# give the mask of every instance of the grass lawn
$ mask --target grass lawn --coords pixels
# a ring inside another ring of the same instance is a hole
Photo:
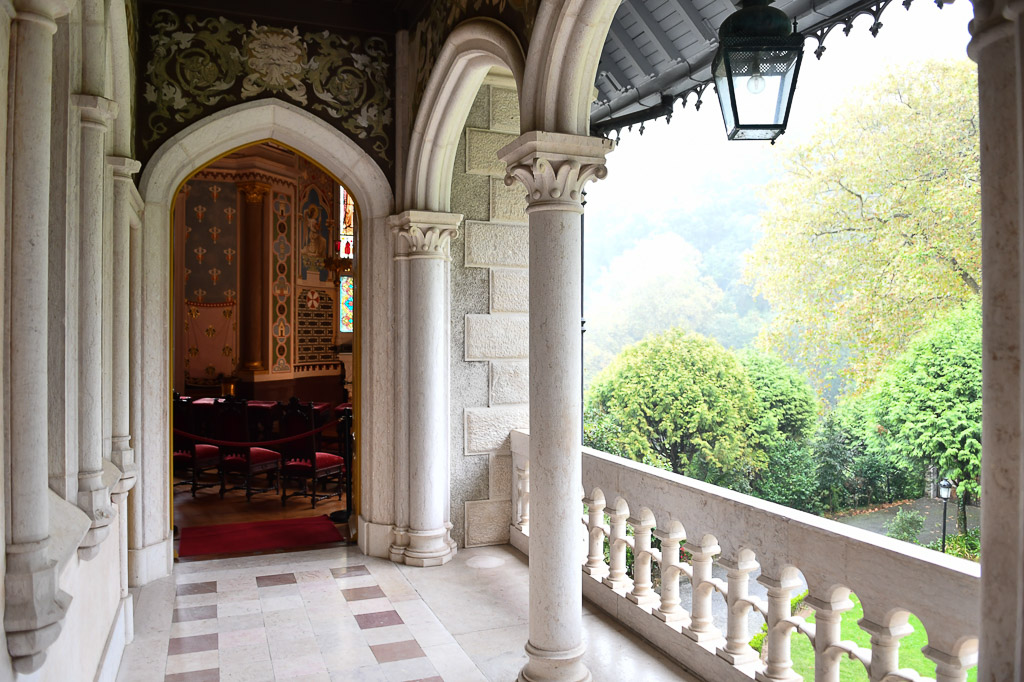
[[[926,645],[926,633],[920,621],[912,615],[909,620],[915,631],[901,640],[899,663],[901,668],[911,668],[921,674],[930,677],[935,677],[935,665],[920,652]],[[801,674],[807,682],[814,680],[814,651],[808,639],[796,632],[791,639],[791,649],[795,672]],[[863,610],[856,595],[850,594],[855,607],[843,614],[841,629],[841,640],[852,640],[862,647],[870,648],[870,635],[857,627],[857,621],[863,617]],[[844,656],[840,664],[840,682],[855,682],[868,680],[867,672],[859,662]],[[968,682],[977,682],[977,667],[969,669]],[[807,618],[809,622],[814,622],[813,614]]]

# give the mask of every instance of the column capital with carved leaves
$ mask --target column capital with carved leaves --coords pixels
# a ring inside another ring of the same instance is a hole
[[[517,180],[527,188],[528,214],[539,211],[568,211],[582,214],[582,191],[587,182],[607,177],[605,156],[614,149],[614,141],[604,138],[534,131],[524,134],[498,152],[499,157],[508,165],[504,183],[511,187]]]
[[[450,240],[458,235],[458,228],[464,217],[460,214],[412,210],[389,217],[388,223],[392,229],[404,242],[403,256],[411,258],[438,258],[450,261]]]
[[[243,182],[237,184],[238,190],[243,193],[247,203],[254,204],[260,203],[263,199],[271,191],[271,186],[267,184],[258,182]]]

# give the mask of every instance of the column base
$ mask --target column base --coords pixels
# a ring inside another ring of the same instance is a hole
[[[518,682],[589,682],[594,678],[582,661],[585,651],[585,644],[568,651],[548,651],[536,648],[529,641],[524,647],[530,659],[521,671],[518,677]]]
[[[142,548],[130,548],[128,552],[128,582],[130,587],[141,587],[157,579],[170,575],[173,564],[173,539],[169,537]]]
[[[716,651],[717,656],[737,667],[751,663],[759,659],[759,654],[748,645],[746,652],[738,653],[733,653],[721,648]]]
[[[90,528],[80,545],[79,552],[79,557],[84,560],[90,560],[98,554],[100,545],[108,535],[115,516],[110,497],[110,488],[104,486],[101,472],[80,475],[80,484],[77,499],[78,505],[90,520]]]
[[[411,530],[407,531],[409,544],[404,553],[404,563],[408,565],[422,567],[443,565],[452,559],[457,552],[446,528],[427,531],[419,531]]]
[[[389,549],[389,556],[391,561],[397,563],[404,563],[405,552],[408,548],[408,528],[401,527],[397,527],[393,530],[394,538]]]
[[[381,558],[389,558],[392,541],[393,526],[389,524],[383,524],[370,522],[361,515],[358,517],[357,534],[358,546],[365,555]]]
[[[4,616],[7,644],[15,670],[23,674],[29,674],[39,669],[45,660],[47,648],[56,641],[61,631],[61,627],[72,597],[60,589],[57,571],[57,562],[47,557],[48,538],[42,542],[8,546],[7,571],[5,581],[6,606]]]

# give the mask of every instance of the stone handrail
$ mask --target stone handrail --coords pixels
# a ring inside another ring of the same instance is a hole
[[[899,665],[899,641],[914,630],[907,620],[912,613],[919,618],[928,635],[923,654],[936,663],[937,682],[962,682],[976,661],[980,626],[980,565],[591,449],[582,448],[583,519],[588,545],[584,567],[584,596],[699,676],[711,680],[796,680],[790,653],[791,636],[806,636],[815,650],[815,680],[838,680],[840,659],[845,655],[863,665],[872,682],[929,679]],[[513,543],[522,549],[529,534],[529,434],[513,430]],[[865,614],[857,624],[870,635],[870,649],[840,639],[841,614],[853,607],[849,593],[857,594]],[[761,657],[749,645],[748,614],[757,610],[769,625]],[[814,624],[790,612],[790,601],[805,583],[809,592],[804,602],[816,612]],[[716,627],[711,616],[716,591],[725,600],[728,616],[725,633]],[[757,580],[767,591],[767,600],[749,594],[751,573],[760,570]],[[680,603],[679,578],[685,576],[692,588],[690,604]],[[657,564],[663,583],[660,595],[652,589],[652,568]],[[726,569],[727,581],[712,576],[713,562]],[[634,556],[632,580],[626,572],[626,547]]]

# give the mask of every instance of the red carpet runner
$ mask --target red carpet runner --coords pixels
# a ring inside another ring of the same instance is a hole
[[[285,549],[342,542],[343,538],[326,514],[316,517],[192,527],[186,527],[181,530],[178,555],[182,557],[213,554],[232,554],[277,549]]]

